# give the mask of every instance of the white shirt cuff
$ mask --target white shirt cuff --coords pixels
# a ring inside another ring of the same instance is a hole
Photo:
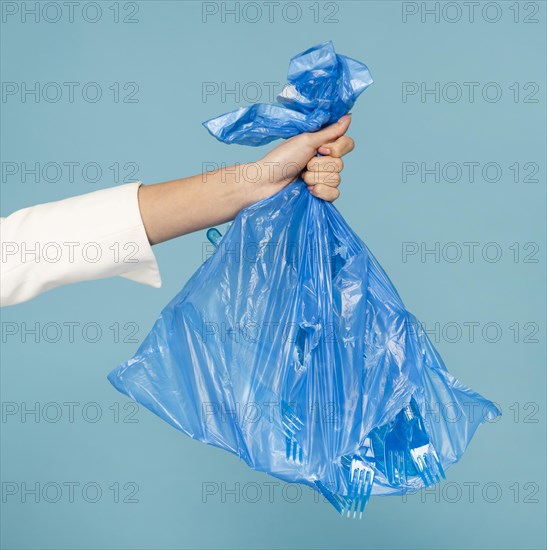
[[[127,188],[128,195],[125,214],[127,217],[127,222],[130,227],[127,237],[127,242],[134,242],[137,246],[137,252],[134,257],[137,261],[136,263],[128,264],[126,272],[119,275],[139,283],[145,284],[156,288],[160,288],[162,284],[161,276],[155,255],[150,244],[142,220],[138,200],[138,189],[142,184],[142,182],[136,182],[133,184],[127,184],[120,187]]]

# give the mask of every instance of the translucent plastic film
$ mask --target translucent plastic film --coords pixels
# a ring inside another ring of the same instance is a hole
[[[348,57],[336,54],[332,42],[326,42],[301,53],[291,59],[288,72],[288,83],[277,98],[277,103],[273,104],[260,103],[233,111],[207,121],[203,123],[212,135],[223,142],[254,146],[263,145],[279,138],[288,138],[304,132],[315,131],[326,125],[334,123],[342,116],[350,111],[359,95],[373,82],[369,71],[366,65]]]
[[[219,246],[163,311],[134,357],[108,375],[115,387],[191,437],[236,454],[251,467],[287,481],[307,484],[322,493],[337,510],[359,518],[370,495],[399,494],[441,481],[447,468],[460,459],[479,425],[501,414],[496,406],[451,376],[418,320],[406,310],[394,286],[367,247],[351,229],[334,206],[311,195],[301,179],[280,192],[241,211],[223,238],[217,232],[209,238]],[[258,131],[268,134],[267,122],[253,120],[249,129],[251,141]],[[245,129],[237,124],[232,129],[244,140]],[[273,136],[278,131],[278,119],[273,125]],[[312,65],[300,74],[314,73]],[[331,43],[317,47],[332,49]]]

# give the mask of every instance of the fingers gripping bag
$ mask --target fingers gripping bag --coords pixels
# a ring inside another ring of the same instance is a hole
[[[392,283],[363,241],[352,231],[334,205],[312,196],[300,178],[277,194],[241,210],[213,253],[163,311],[134,356],[109,374],[109,380],[116,388],[192,438],[236,454],[251,467],[289,482],[303,483],[320,492],[340,513],[359,518],[370,495],[396,495],[440,482],[447,468],[460,459],[479,425],[502,414],[495,405],[451,376],[418,320],[407,310]],[[254,104],[203,123],[212,135],[224,142],[255,146],[321,128],[338,120],[351,109],[358,96],[373,82],[366,65],[336,53],[330,41],[299,54],[289,62],[288,85],[273,105]]]

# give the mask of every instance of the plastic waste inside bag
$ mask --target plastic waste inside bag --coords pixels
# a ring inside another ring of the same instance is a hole
[[[334,205],[312,196],[300,178],[277,194],[241,210],[223,237],[215,228],[206,236],[217,248],[165,308],[134,356],[109,374],[109,380],[118,389],[191,437],[234,453],[251,467],[286,481],[305,484],[320,492],[340,513],[360,518],[370,495],[395,495],[437,483],[445,477],[445,471],[461,457],[479,425],[500,415],[498,407],[451,376],[418,320],[407,310],[389,278],[362,240],[353,232]],[[293,94],[280,106],[253,105],[204,123],[215,136],[226,142],[257,145],[327,125],[349,111],[358,95],[372,82],[366,65],[336,54],[330,41],[292,58],[288,72]]]

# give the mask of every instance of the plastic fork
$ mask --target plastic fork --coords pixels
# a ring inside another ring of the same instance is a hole
[[[409,453],[415,468],[427,487],[439,482],[446,477],[441,463],[434,447],[431,443],[416,403],[413,399],[403,410],[403,415],[406,431],[409,435]]]
[[[445,480],[445,474],[441,463],[436,452],[436,451],[431,443],[428,443],[422,446],[410,449],[410,455],[416,468],[426,487],[433,485],[437,483],[441,482],[441,478]]]
[[[298,441],[298,435],[305,425],[292,406],[286,401],[281,401],[282,422],[286,441],[286,458],[293,461],[302,462],[303,456],[303,451],[301,446]],[[304,367],[305,357],[307,347],[307,336],[305,331],[302,327],[298,327],[294,344],[295,348],[294,365],[294,370],[299,370]],[[287,379],[286,383],[290,386],[292,385]]]
[[[400,440],[399,435],[396,431],[389,431],[385,440],[385,467],[388,480],[390,484],[398,486],[406,483],[407,477],[406,461],[407,455],[405,443]]]
[[[359,455],[348,455],[341,458],[342,465],[348,470],[349,478],[349,483],[348,494],[345,500],[345,504],[341,512],[342,515],[347,514],[347,517],[351,517],[353,511],[354,520],[357,516],[361,519],[363,514],[364,508],[370,497],[373,485],[374,475],[374,471],[364,458]]]
[[[298,441],[297,436],[303,428],[304,424],[289,404],[282,400],[281,405],[281,409],[283,430],[285,434],[286,448],[286,458],[293,461],[302,462],[303,458],[303,451],[301,446]]]
[[[408,477],[413,474],[410,470],[414,469],[417,475],[421,477],[426,487],[441,481],[445,476],[441,463],[427,433],[416,403],[413,398],[395,418],[385,438],[385,460],[386,474],[390,485],[401,485],[407,482]]]

